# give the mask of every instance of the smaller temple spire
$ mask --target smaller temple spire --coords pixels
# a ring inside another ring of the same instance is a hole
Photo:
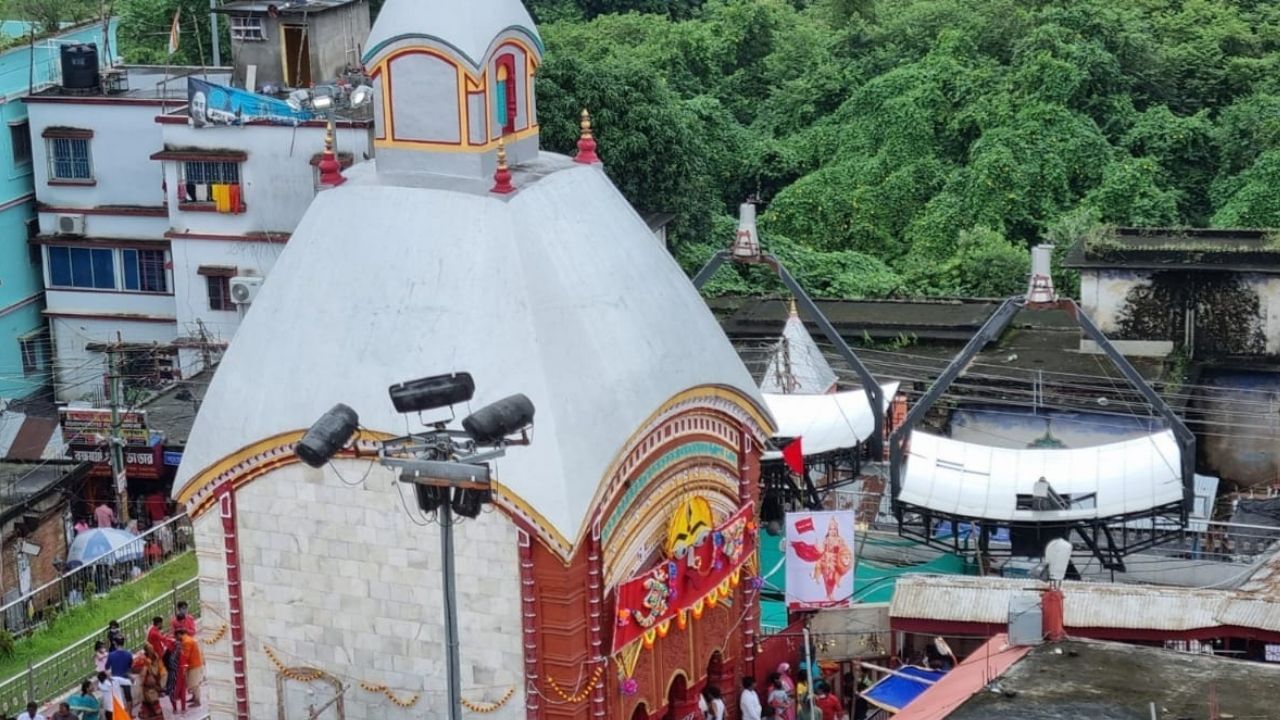
[[[341,173],[341,165],[334,151],[334,125],[330,119],[325,138],[325,148],[317,166],[320,173],[320,181],[322,185],[336,187],[346,182],[346,178]]]
[[[590,113],[584,108],[581,115],[581,135],[577,144],[578,152],[574,158],[575,162],[582,164],[599,164],[601,161],[596,152],[597,143],[594,138]]]
[[[500,137],[498,141],[497,160],[497,168],[494,175],[495,183],[490,192],[498,194],[509,194],[514,192],[515,188],[512,183],[512,174],[508,168],[507,159],[507,155],[504,140]]]
[[[793,296],[789,302],[789,316],[794,317],[798,317],[798,311],[795,298]]]

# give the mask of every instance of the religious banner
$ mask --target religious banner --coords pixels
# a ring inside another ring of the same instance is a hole
[[[193,127],[240,125],[250,122],[265,122],[271,124],[294,126],[315,118],[312,113],[294,109],[285,101],[241,89],[216,84],[194,78],[188,78],[188,112]]]
[[[788,608],[794,610],[808,610],[849,607],[854,590],[854,555],[853,551],[855,518],[855,511],[831,511],[809,512],[792,512],[786,515],[786,600]]]
[[[706,609],[725,599],[739,583],[743,566],[754,556],[756,545],[753,506],[744,506],[716,527],[712,525],[711,508],[704,498],[693,498],[682,505],[672,520],[665,549],[666,559],[655,567],[619,585],[617,590],[616,617],[612,646],[614,654],[639,640],[649,647],[655,638],[667,636],[673,622],[682,630],[690,620],[697,621]]]

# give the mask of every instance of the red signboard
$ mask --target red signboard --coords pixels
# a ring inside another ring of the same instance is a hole
[[[651,641],[654,635],[665,636],[672,619],[677,620],[681,627],[692,617],[696,620],[707,605],[713,606],[741,581],[742,567],[754,556],[757,542],[752,505],[740,509],[698,542],[646,572],[618,586],[612,647],[614,654],[634,642],[644,639]]]
[[[159,479],[162,466],[162,446],[158,444],[147,448],[128,446],[124,448],[125,471],[128,477],[140,479]],[[68,455],[77,461],[94,463],[89,476],[111,478],[110,454],[107,446],[81,445],[70,445]]]

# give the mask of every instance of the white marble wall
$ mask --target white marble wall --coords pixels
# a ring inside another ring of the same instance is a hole
[[[281,468],[241,489],[237,495],[246,623],[250,716],[256,720],[277,718],[277,671],[263,648],[269,645],[286,664],[320,668],[355,686],[345,693],[345,719],[356,720],[439,717],[446,699],[438,525],[418,526],[406,513],[391,473],[366,461],[345,460],[335,463],[341,475],[296,465]],[[518,553],[515,527],[503,514],[491,510],[455,527],[463,697],[478,703],[493,702],[514,686],[515,694],[505,706],[488,717],[513,720],[524,715]],[[215,508],[197,520],[197,539],[208,626],[216,627],[216,613],[227,614],[221,521]],[[229,636],[208,649],[210,709],[214,720],[235,717]],[[287,718],[306,717],[306,704],[322,705],[332,694],[325,685],[313,682],[309,688],[289,682]],[[399,708],[383,695],[359,688],[360,680],[387,685],[397,697],[423,696],[412,709]],[[411,487],[405,487],[404,501],[419,520]]]

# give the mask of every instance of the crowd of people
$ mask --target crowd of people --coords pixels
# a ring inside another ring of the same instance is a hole
[[[782,663],[768,676],[767,687],[758,690],[755,677],[743,677],[739,706],[743,720],[761,720],[765,718],[780,720],[865,720],[869,708],[866,700],[858,694],[868,686],[869,679],[859,671],[842,677],[840,696],[834,692],[829,679],[823,677],[821,670],[817,665],[799,669],[793,679],[790,663]],[[722,720],[724,711],[723,701],[708,706],[707,720]],[[719,691],[714,689],[714,694],[718,699]]]
[[[117,708],[122,708],[137,720],[159,720],[165,717],[161,703],[166,698],[175,714],[200,705],[204,670],[203,652],[197,637],[197,626],[186,602],[179,602],[166,632],[164,619],[158,616],[153,618],[140,651],[130,651],[118,621],[111,621],[103,639],[95,644],[94,657],[95,674],[84,681],[78,691],[59,704],[57,712],[46,718],[32,702],[18,720],[112,720]]]

